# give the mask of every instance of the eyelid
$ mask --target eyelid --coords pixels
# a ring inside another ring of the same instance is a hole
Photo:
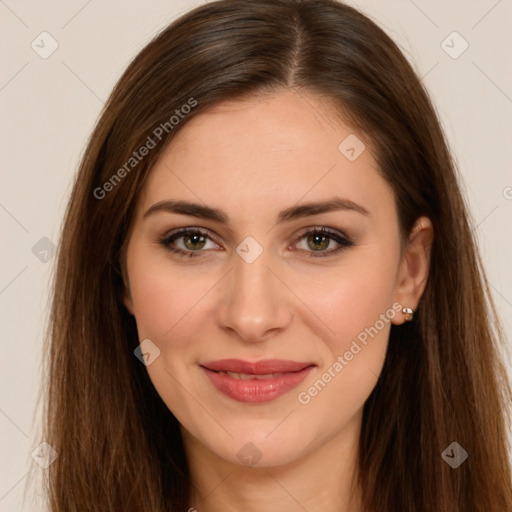
[[[190,227],[178,228],[167,233],[162,236],[157,237],[156,241],[164,245],[171,242],[175,239],[188,234],[197,234],[209,239],[217,245],[222,245],[217,241],[216,236],[212,234],[209,230],[196,226],[188,226]],[[194,252],[194,251],[188,251],[186,252]],[[201,251],[195,251],[196,253]]]
[[[343,232],[343,231],[325,226],[319,225],[312,225],[314,226],[309,226],[301,229],[297,235],[295,235],[295,239],[299,239],[304,237],[306,235],[312,233],[318,233],[330,235],[334,235],[348,239],[349,239],[348,235]]]
[[[337,229],[317,225],[302,228],[299,234],[295,235],[292,244],[287,247],[294,246],[308,235],[312,236],[318,234],[326,235],[330,239],[338,244],[337,248],[325,251],[311,251],[299,250],[299,252],[306,253],[307,257],[326,257],[334,255],[343,250],[354,245],[351,238],[345,233]],[[202,253],[211,251],[211,249],[199,249],[196,251],[188,250],[172,247],[171,243],[176,239],[189,234],[196,234],[205,237],[217,245],[222,246],[216,239],[216,236],[212,234],[209,230],[196,226],[188,226],[171,231],[160,237],[156,241],[170,251],[178,256],[186,258],[202,257]]]
[[[340,230],[323,226],[312,226],[305,228],[295,237],[294,246],[308,235],[312,236],[320,234],[325,236],[339,245],[336,248],[324,251],[309,251],[299,250],[307,255],[305,256],[314,258],[319,257],[327,257],[336,255],[343,250],[355,245],[351,238],[347,234]]]

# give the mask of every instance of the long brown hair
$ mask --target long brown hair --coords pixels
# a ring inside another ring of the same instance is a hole
[[[456,168],[426,90],[397,46],[376,24],[351,7],[332,0],[221,0],[201,6],[177,19],[138,54],[115,87],[90,138],[70,197],[60,242],[47,347],[47,395],[43,437],[59,454],[49,469],[47,484],[51,511],[185,511],[188,507],[190,480],[177,420],[156,393],[145,368],[133,354],[138,342],[135,322],[123,305],[123,251],[138,194],[152,165],[170,140],[189,120],[219,102],[289,89],[321,95],[332,100],[337,114],[370,139],[380,171],[394,190],[401,231],[405,238],[420,215],[430,217],[435,233],[429,278],[414,321],[391,331],[387,357],[379,381],[364,407],[357,473],[366,512],[458,511],[499,512],[512,510],[512,492],[505,406],[511,396],[507,377],[499,358],[501,333],[473,237],[467,210],[457,182]],[[442,452],[455,440],[468,452],[468,459],[455,470],[443,460]],[[142,158],[133,161],[133,152],[148,144],[148,136],[157,144]]]

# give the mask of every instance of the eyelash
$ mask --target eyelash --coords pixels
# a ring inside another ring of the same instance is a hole
[[[338,243],[339,247],[329,251],[323,251],[319,252],[313,251],[306,251],[308,258],[328,257],[337,254],[347,248],[351,247],[355,244],[346,235],[323,228],[314,228],[301,234],[296,239],[294,244],[309,236],[322,235]],[[185,251],[172,246],[171,244],[177,239],[185,235],[198,235],[207,238],[212,241],[214,241],[208,233],[198,228],[183,228],[159,238],[157,241],[168,250],[179,257],[188,259],[202,256],[199,254],[205,251],[201,249],[195,251]]]

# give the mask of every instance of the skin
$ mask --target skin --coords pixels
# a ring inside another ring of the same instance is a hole
[[[430,221],[420,217],[407,242],[401,245],[393,192],[379,174],[367,140],[366,149],[355,161],[349,161],[337,147],[353,130],[341,122],[330,119],[328,101],[315,95],[286,91],[267,97],[220,104],[195,117],[181,129],[153,167],[139,199],[126,253],[127,287],[124,304],[135,317],[140,340],[149,339],[160,349],[160,355],[146,368],[157,391],[180,423],[193,484],[192,506],[200,512],[227,511],[362,511],[358,489],[351,487],[364,403],[374,388],[384,362],[391,323],[404,323],[405,315],[398,311],[307,405],[299,402],[297,393],[305,391],[327,371],[364,329],[374,325],[396,303],[415,309],[425,286],[433,233]],[[315,363],[316,367],[299,387],[270,402],[247,404],[228,398],[213,387],[198,363],[225,358],[238,358],[253,361],[276,358]],[[368,210],[367,216],[352,210],[332,211],[276,224],[277,212],[298,204],[327,200],[336,197],[348,199]],[[229,219],[229,226],[207,219],[162,211],[143,216],[153,204],[170,199],[191,201],[224,210]],[[158,238],[184,227],[200,227],[212,236],[201,244],[184,236],[173,243],[184,251],[201,253],[197,258],[180,258],[158,243]],[[313,257],[320,252],[327,253],[339,247],[335,240],[317,241],[302,235],[316,227],[347,234],[355,244],[327,257]],[[238,255],[235,249],[250,235],[264,250],[251,264]],[[252,467],[243,464],[236,453],[250,441],[262,458]]]

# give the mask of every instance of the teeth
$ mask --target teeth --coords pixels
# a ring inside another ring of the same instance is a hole
[[[233,378],[241,380],[249,380],[254,379],[258,380],[269,379],[282,374],[278,373],[257,375],[253,374],[238,373],[226,371],[220,371],[219,373],[227,374],[228,375]]]

